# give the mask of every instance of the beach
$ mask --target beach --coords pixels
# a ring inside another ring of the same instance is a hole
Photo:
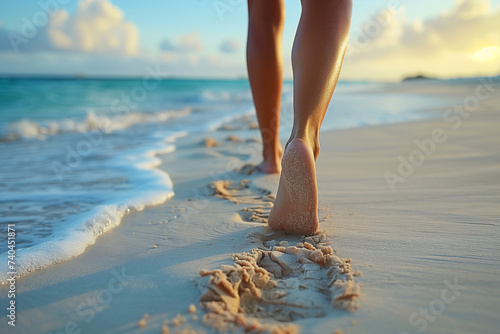
[[[356,307],[350,311],[319,303],[318,313],[306,307],[302,313],[314,315],[303,318],[299,315],[293,317],[294,330],[307,333],[496,333],[500,324],[497,314],[500,304],[500,150],[500,98],[498,82],[473,80],[465,83],[418,83],[388,84],[381,88],[396,96],[435,96],[441,103],[420,111],[426,115],[416,120],[341,129],[327,129],[321,133],[321,152],[317,162],[320,230],[340,260],[348,260],[357,288]],[[212,270],[234,263],[232,255],[250,251],[260,246],[256,236],[271,246],[270,241],[305,242],[299,237],[274,234],[254,215],[256,205],[264,218],[279,180],[278,175],[245,174],[238,171],[244,164],[260,162],[260,146],[257,131],[250,126],[251,118],[229,119],[218,132],[207,129],[175,138],[175,149],[156,156],[162,163],[152,163],[172,179],[174,196],[164,203],[124,215],[120,223],[102,235],[79,255],[22,277],[16,281],[16,327],[9,326],[5,318],[0,324],[1,333],[161,333],[166,319],[171,333],[190,329],[207,333],[217,332],[201,321],[206,312],[199,303],[204,290],[200,275],[201,270]],[[209,185],[218,179],[248,186],[228,192],[231,196],[217,196]],[[8,305],[8,284],[0,287],[0,304],[5,315]],[[218,145],[206,145],[208,136]],[[300,289],[286,291],[293,297]],[[305,291],[306,299],[314,294]]]

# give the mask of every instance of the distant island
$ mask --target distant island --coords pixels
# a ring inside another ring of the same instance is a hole
[[[430,77],[423,75],[418,75],[414,76],[410,76],[406,77],[401,81],[419,80],[422,80],[435,79],[437,78]]]

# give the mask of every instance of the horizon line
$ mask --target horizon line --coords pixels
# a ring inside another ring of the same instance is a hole
[[[0,79],[23,79],[46,80],[136,80],[143,79],[145,76],[133,75],[101,75],[97,74],[88,75],[76,73],[77,74],[58,74],[42,73],[38,74],[8,73],[0,73]],[[419,73],[421,74],[407,75],[396,81],[391,80],[355,79],[340,79],[339,82],[352,83],[384,83],[408,81],[419,80],[438,80],[442,81],[451,80],[462,80],[491,77],[494,78],[500,77],[500,73],[495,75],[485,76],[487,75],[482,75],[467,77],[461,77],[441,78]],[[244,76],[228,77],[206,77],[180,76],[171,75],[158,78],[161,80],[188,80],[211,81],[248,81],[248,77]],[[283,82],[292,82],[294,78],[284,78]]]

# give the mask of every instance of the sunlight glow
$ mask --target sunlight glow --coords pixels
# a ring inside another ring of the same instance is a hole
[[[492,46],[494,47],[487,47],[479,50],[470,56],[475,60],[484,62],[489,61],[490,61],[500,56],[500,50],[498,47]]]

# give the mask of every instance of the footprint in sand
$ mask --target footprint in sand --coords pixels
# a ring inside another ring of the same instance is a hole
[[[201,278],[198,283],[203,292],[200,302],[207,312],[202,319],[204,323],[220,331],[233,331],[239,328],[245,331],[267,331],[275,333],[294,333],[299,330],[291,321],[303,318],[321,317],[329,307],[350,311],[356,310],[359,306],[360,289],[353,278],[358,274],[353,272],[350,265],[350,259],[343,259],[337,256],[329,244],[326,235],[321,233],[313,236],[295,236],[278,233],[265,234],[251,231],[246,237],[257,246],[251,251],[233,255],[234,264],[221,266],[218,270],[201,270]],[[249,180],[243,180],[237,184],[232,181],[216,181],[210,184],[214,195],[238,203],[250,204],[256,206],[245,209],[250,220],[266,222],[269,212],[272,207],[274,198],[269,191],[253,186]]]
[[[236,171],[241,174],[247,175],[251,175],[259,171],[256,165],[250,164],[250,163],[244,165]]]
[[[262,222],[267,224],[267,220],[270,210],[272,209],[275,197],[271,192],[265,189],[253,186],[249,180],[244,179],[238,183],[235,183],[231,180],[223,180],[213,181],[209,186],[213,195],[230,201],[237,204],[244,204],[248,206],[238,211],[238,213],[242,220],[250,222]]]

